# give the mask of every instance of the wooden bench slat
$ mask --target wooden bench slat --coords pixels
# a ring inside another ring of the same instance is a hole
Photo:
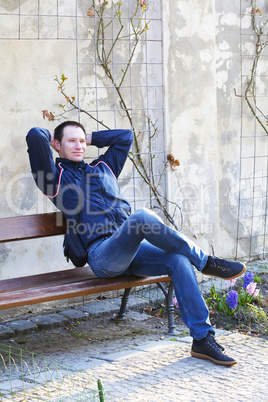
[[[65,283],[74,282],[78,280],[92,279],[96,278],[91,269],[87,266],[80,268],[69,269],[61,271],[51,272],[16,278],[8,279],[0,281],[0,294],[2,293],[11,291],[19,289],[25,289],[29,287],[42,286],[47,286],[48,284],[59,283]]]
[[[30,239],[42,237],[53,236],[64,234],[66,229],[65,222],[62,213],[58,212],[48,213],[43,214],[9,217],[0,219],[0,242],[6,242]]]
[[[25,288],[22,289],[12,290],[3,294],[3,296],[0,295],[0,310],[3,309],[16,307],[39,303],[64,299],[72,297],[83,296],[104,292],[151,284],[161,282],[168,282],[172,279],[168,276],[146,277],[129,276],[123,275],[117,277],[105,279],[93,278],[95,279],[87,279],[80,281],[76,280],[74,283],[66,282],[57,283],[57,281],[44,283],[36,286],[27,288],[27,292],[25,292]],[[25,281],[24,286],[27,285]]]

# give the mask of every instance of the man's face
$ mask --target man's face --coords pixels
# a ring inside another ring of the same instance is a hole
[[[66,126],[63,131],[63,136],[60,144],[56,139],[55,141],[55,148],[59,153],[60,158],[65,158],[77,162],[81,161],[83,159],[86,148],[86,143],[85,134],[83,130],[79,127],[75,126]]]

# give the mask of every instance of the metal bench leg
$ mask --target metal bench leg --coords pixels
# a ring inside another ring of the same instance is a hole
[[[169,329],[167,333],[165,334],[170,335],[176,335],[174,320],[174,306],[172,300],[174,286],[172,281],[170,281],[169,284],[168,289],[168,293],[162,283],[157,283],[158,287],[163,291],[166,301],[167,308],[168,322],[168,327]]]
[[[126,288],[122,297],[121,304],[121,305],[118,315],[117,313],[117,318],[123,318],[125,314],[126,307],[128,300],[131,289],[132,288]]]

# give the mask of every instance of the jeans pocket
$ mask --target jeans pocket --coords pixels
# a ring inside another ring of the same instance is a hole
[[[96,255],[96,252],[98,248],[106,238],[101,238],[103,239],[96,240],[88,249],[88,256],[93,257]]]

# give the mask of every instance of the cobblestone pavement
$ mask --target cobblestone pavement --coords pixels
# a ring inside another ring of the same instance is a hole
[[[217,340],[225,347],[228,354],[237,359],[238,363],[231,367],[218,366],[208,361],[190,357],[191,337],[164,337],[153,340],[151,336],[141,338],[127,347],[125,340],[120,348],[120,341],[110,341],[108,346],[100,344],[98,348],[93,350],[88,345],[65,349],[63,343],[60,355],[46,354],[50,358],[56,358],[60,363],[82,370],[81,379],[90,380],[91,389],[97,389],[97,379],[101,380],[105,393],[105,401],[199,401],[258,401],[263,402],[268,401],[268,342],[264,339],[222,330],[216,330]],[[26,393],[23,399],[10,399],[16,401],[35,401],[40,400],[39,395],[35,400],[32,393],[28,398]],[[90,401],[87,396],[80,399],[61,399],[55,398],[51,395],[50,401],[65,401],[69,400]],[[2,388],[4,379],[0,379],[0,389]]]
[[[101,379],[105,394],[105,401],[187,401],[258,401],[263,402],[268,401],[268,342],[264,339],[221,330],[216,331],[217,340],[227,349],[229,355],[238,359],[238,364],[231,367],[219,366],[207,361],[190,357],[191,338],[166,338],[147,342],[145,338],[137,344],[120,352],[114,352],[119,349],[119,344],[110,343],[110,348],[104,348],[91,352],[90,348],[78,348],[74,354],[70,349],[60,355],[60,364],[71,364],[81,370],[81,379],[90,380],[93,389],[97,389],[97,380]],[[87,395],[77,399],[73,399],[66,396],[62,399],[54,398],[52,392],[48,398],[43,399],[38,389],[24,394],[23,398],[10,398],[15,401],[35,401],[39,400],[60,401],[67,401],[72,400],[87,401],[91,400]],[[0,380],[0,388],[4,379]],[[67,389],[64,395],[68,395]],[[97,397],[94,401],[100,400]]]
[[[250,337],[236,333],[230,333],[223,331],[223,335],[217,338],[226,348],[229,354],[238,360],[238,364],[228,368],[216,365],[208,361],[197,359],[190,356],[191,337],[182,338],[177,341],[168,340],[139,345],[134,349],[121,353],[101,356],[96,360],[92,361],[86,371],[93,380],[101,379],[106,393],[107,400],[112,401],[216,401],[268,401],[268,343],[263,339]]]

